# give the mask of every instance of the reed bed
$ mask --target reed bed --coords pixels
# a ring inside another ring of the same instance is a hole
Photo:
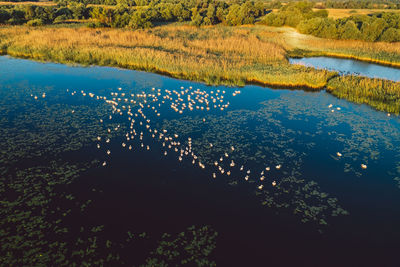
[[[400,43],[374,42],[370,42],[355,40],[329,40],[296,33],[296,35],[290,34],[286,34],[286,38],[291,39],[295,38],[297,42],[295,44],[295,48],[307,50],[304,52],[299,54],[298,56],[324,56],[344,58],[352,59],[396,67],[400,67]],[[301,38],[296,38],[297,34]],[[294,40],[288,42],[294,43]]]
[[[288,63],[285,49],[278,44],[259,38],[254,30],[244,27],[227,27],[223,26],[199,28],[183,25],[159,26],[153,29],[136,31],[116,29],[62,28],[31,28],[23,26],[0,28],[0,48],[2,52],[13,56],[67,63],[78,63],[88,65],[104,65],[156,72],[169,75],[174,77],[205,82],[209,84],[219,84],[240,85],[255,82],[267,85],[282,87],[296,87],[323,88],[332,73],[299,66],[293,66]]]
[[[336,77],[330,80],[327,86],[327,91],[340,98],[344,98],[350,101],[363,104],[367,104],[378,110],[385,111],[392,113],[399,114],[400,112],[400,82],[396,82],[379,79],[373,79],[356,76],[339,76],[341,77]]]

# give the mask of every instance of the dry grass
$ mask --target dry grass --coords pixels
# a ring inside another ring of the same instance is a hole
[[[354,15],[367,15],[372,13],[381,12],[392,12],[399,13],[400,11],[400,10],[384,9],[329,9],[328,7],[327,11],[329,12],[329,16],[328,17],[335,19],[339,18],[343,18],[348,17]],[[314,9],[314,11],[318,10],[319,9]]]
[[[117,29],[59,28],[49,28],[9,27],[0,29],[0,45],[4,53],[16,56],[32,58],[40,60],[51,60],[61,62],[75,62],[85,64],[110,65],[156,72],[170,75],[174,77],[203,81],[212,84],[234,84],[243,85],[250,82],[255,82],[268,85],[290,87],[301,86],[313,88],[322,88],[331,74],[325,71],[318,71],[299,66],[291,66],[286,59],[286,52],[283,47],[275,43],[263,40],[256,35],[260,28],[246,27],[225,27],[221,26],[201,28],[171,25],[159,27],[148,30],[133,31]]]
[[[302,34],[291,28],[282,28],[282,33],[289,47],[289,50],[300,49],[309,51],[308,53],[304,53],[305,56],[326,56],[346,58],[354,59],[368,62],[397,67],[400,67],[400,43],[370,42],[355,40],[339,40],[325,39]]]

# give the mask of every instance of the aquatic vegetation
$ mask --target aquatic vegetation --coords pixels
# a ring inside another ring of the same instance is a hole
[[[198,118],[187,117],[176,120],[164,121],[164,127],[170,131],[178,132],[184,136],[188,134],[202,136],[193,140],[193,149],[199,157],[200,161],[205,162],[213,169],[215,159],[225,154],[230,146],[236,147],[234,152],[230,153],[229,159],[224,159],[216,165],[226,170],[230,170],[232,174],[224,178],[232,185],[243,184],[245,181],[258,187],[255,191],[263,205],[283,211],[290,210],[301,218],[303,222],[313,222],[321,225],[326,224],[330,216],[349,214],[338,204],[338,200],[327,196],[314,181],[305,181],[302,177],[301,168],[303,155],[298,152],[299,148],[293,149],[291,143],[295,136],[299,138],[299,132],[288,129],[272,116],[274,115],[262,108],[256,111],[242,110],[230,111],[222,116],[208,115],[200,131],[196,122]],[[236,169],[229,166],[231,160],[237,164]],[[266,166],[276,166],[275,171]],[[211,149],[207,146],[211,141],[213,145]],[[312,147],[312,144],[304,144],[305,146]],[[245,165],[244,169],[238,168]]]
[[[162,237],[157,248],[152,252],[150,257],[146,259],[146,263],[141,266],[162,266],[166,265],[170,262],[180,265],[186,265],[186,264],[198,266],[216,266],[216,262],[211,260],[210,257],[216,247],[216,241],[217,233],[208,226],[199,227],[191,226],[184,232],[180,233],[175,236],[165,233]]]
[[[109,132],[104,129],[97,118],[108,113],[109,105],[77,98],[72,105],[66,103],[70,94],[76,95],[75,91],[64,94],[51,89],[46,91],[28,90],[24,87],[11,89],[2,87],[0,91],[1,97],[1,111],[4,115],[1,119],[2,146],[0,174],[0,188],[2,209],[0,211],[0,242],[1,262],[11,266],[32,265],[54,265],[62,266],[81,265],[126,264],[121,247],[126,247],[126,250],[135,249],[156,241],[149,241],[146,233],[128,233],[128,238],[124,241],[109,239],[103,234],[107,229],[104,225],[70,224],[69,220],[81,221],[80,217],[93,207],[92,199],[79,197],[69,188],[86,172],[99,166],[99,161],[93,158],[85,159],[78,155],[92,146],[98,134],[102,134],[108,138],[113,138],[121,133],[117,131]],[[189,261],[206,261],[207,256],[215,247],[215,241],[205,241],[202,256],[192,252]],[[118,125],[118,119],[108,124],[114,128],[125,129]],[[195,237],[200,239],[206,229],[201,228]],[[203,244],[193,240],[193,243],[202,248]],[[147,255],[151,251],[144,251],[143,258]],[[191,233],[197,231],[190,227]],[[45,96],[38,99],[35,95]],[[190,237],[184,240],[191,242]],[[158,240],[155,235],[152,240]],[[15,99],[19,101],[15,106]]]
[[[369,191],[363,187],[366,182],[377,183],[377,178],[391,182],[385,189],[398,190],[400,146],[398,117],[375,112],[369,108],[334,99],[325,92],[311,92],[249,88],[207,87],[182,81],[169,84],[160,83],[162,89],[154,87],[136,88],[139,86],[93,90],[83,88],[75,89],[39,88],[29,85],[1,85],[0,90],[0,128],[2,147],[0,158],[0,202],[5,208],[0,210],[0,250],[2,261],[9,265],[51,265],[55,263],[60,266],[89,265],[129,265],[182,264],[206,266],[215,266],[217,232],[224,231],[224,227],[198,226],[171,230],[157,221],[157,229],[151,224],[136,224],[140,215],[127,222],[116,222],[120,228],[105,219],[108,215],[106,208],[112,198],[134,194],[123,190],[128,181],[117,180],[121,170],[127,168],[133,181],[135,177],[130,168],[134,160],[151,160],[143,171],[147,181],[151,177],[151,168],[182,169],[189,180],[192,173],[197,178],[208,179],[210,185],[236,189],[252,199],[260,211],[303,222],[313,230],[334,227],[337,220],[348,224],[355,208],[345,197],[353,196],[355,188],[362,197],[370,197]],[[151,198],[163,193],[162,188],[155,190],[158,181],[150,181],[149,194]],[[104,193],[112,182],[123,183],[106,198]],[[141,201],[131,201],[121,213],[129,213],[131,208]],[[254,90],[259,90],[257,103],[251,96]],[[163,182],[172,180],[176,177],[162,177]],[[116,209],[112,204],[108,211]]]
[[[400,82],[395,82],[379,79],[372,79],[355,76],[340,76],[342,77],[337,77],[330,80],[327,86],[327,91],[340,98],[344,98],[355,103],[367,104],[378,110],[385,111],[396,114],[400,114]]]

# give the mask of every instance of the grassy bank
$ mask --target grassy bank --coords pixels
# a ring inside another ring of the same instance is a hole
[[[13,56],[38,60],[89,65],[115,66],[158,73],[178,78],[203,82],[214,85],[219,84],[242,86],[246,84],[260,84],[266,86],[285,88],[302,88],[316,90],[327,87],[334,95],[359,103],[366,103],[381,110],[398,113],[397,103],[384,101],[395,91],[400,92],[400,83],[379,82],[365,78],[363,91],[346,90],[342,88],[353,88],[356,78],[335,78],[337,73],[289,64],[288,56],[301,56],[324,55],[352,58],[394,66],[400,66],[400,48],[397,44],[371,43],[359,41],[339,41],[322,39],[300,34],[289,28],[275,28],[258,25],[236,27],[222,26],[196,27],[179,24],[170,24],[146,30],[101,29],[57,27],[40,27],[12,26],[0,28],[0,52]],[[368,91],[378,92],[385,97],[371,98]]]
[[[379,79],[374,79],[352,76],[339,76],[341,77],[336,77],[330,80],[327,86],[327,91],[336,96],[354,102],[362,104],[367,104],[378,110],[385,111],[392,113],[399,114],[400,112],[400,82],[395,82]]]
[[[339,40],[325,39],[302,34],[291,28],[286,27],[276,30],[283,35],[286,42],[288,44],[289,56],[294,57],[300,57],[323,56],[353,59],[377,64],[395,67],[400,67],[400,43],[370,42],[355,40]]]
[[[274,42],[260,39],[258,35],[262,27],[236,27],[220,26],[200,28],[182,25],[160,26],[152,29],[133,31],[117,29],[59,28],[31,28],[23,26],[0,28],[0,47],[3,52],[12,56],[68,63],[74,62],[89,65],[106,65],[155,72],[169,75],[173,77],[205,82],[209,84],[218,84],[241,85],[253,82],[280,87],[295,87],[322,88],[333,74],[325,71],[315,70],[301,66],[293,66],[288,63],[285,48]]]

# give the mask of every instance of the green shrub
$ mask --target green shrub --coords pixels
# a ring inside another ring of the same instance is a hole
[[[43,21],[40,19],[32,19],[34,20],[30,20],[25,24],[28,26],[40,26],[44,25]]]

